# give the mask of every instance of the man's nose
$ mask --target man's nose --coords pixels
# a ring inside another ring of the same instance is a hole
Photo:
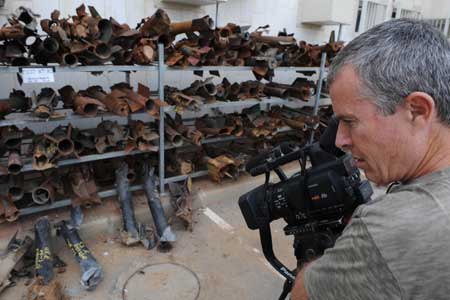
[[[348,130],[347,126],[346,126],[340,122],[339,121],[338,129],[336,135],[335,146],[345,151],[350,149],[351,145],[351,139]]]

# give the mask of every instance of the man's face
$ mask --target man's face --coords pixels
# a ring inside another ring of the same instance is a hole
[[[364,98],[360,90],[358,76],[351,66],[345,66],[340,71],[330,88],[330,92],[334,111],[340,121],[336,139],[336,146],[352,154],[358,167],[362,169],[368,179],[379,185],[384,185],[397,180],[405,180],[411,178],[425,150],[423,144],[421,145],[419,137],[413,138],[414,134],[413,128],[408,120],[408,115],[405,109],[400,105],[395,114],[384,116],[373,103]]]

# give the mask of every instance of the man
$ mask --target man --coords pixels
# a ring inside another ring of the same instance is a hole
[[[450,299],[450,44],[443,35],[424,22],[405,19],[399,19],[383,23],[362,34],[349,43],[334,60],[330,68],[328,80],[334,111],[340,122],[336,138],[336,145],[354,156],[356,165],[365,172],[366,177],[377,185],[386,185],[396,181],[400,182],[385,195],[357,208],[350,222],[333,248],[326,250],[324,255],[304,268],[297,277],[292,293],[292,300],[314,299],[321,300],[333,299],[360,300],[381,299]]]

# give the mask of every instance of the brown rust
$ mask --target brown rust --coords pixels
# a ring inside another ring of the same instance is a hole
[[[197,19],[195,19],[188,21],[172,23],[170,25],[170,34],[173,36],[183,33],[193,32],[197,31],[198,32],[203,32],[208,31],[213,29],[214,23],[212,19],[208,16],[204,16],[204,17]]]
[[[55,199],[55,188],[52,183],[50,178],[45,180],[44,181],[44,182],[37,187],[35,188],[31,191],[31,195],[33,202],[39,205],[45,205],[43,204],[53,203]]]
[[[175,214],[184,224],[187,230],[193,231],[193,198],[191,194],[192,192],[192,180],[189,176],[183,184],[169,183],[169,188],[171,196],[171,201],[176,210]]]
[[[268,96],[272,96],[279,97],[284,99],[288,98],[289,93],[287,89],[279,87],[265,85],[264,88],[264,94],[266,94]]]
[[[69,177],[72,190],[74,196],[72,199],[72,205],[77,205],[90,206],[94,204],[101,204],[101,200],[97,192],[97,187],[95,183],[94,179],[90,170],[87,166],[81,166],[83,167],[76,168],[71,172]]]
[[[128,100],[131,111],[134,112],[143,108],[147,109],[148,107],[150,112],[153,107],[153,101],[136,92],[134,92],[132,88],[129,84],[123,82],[113,85],[110,90],[114,90],[116,89],[125,94],[127,99]]]
[[[130,133],[128,142],[126,152],[129,152],[135,149],[142,151],[158,151],[159,147],[154,143],[159,139],[159,135],[153,130],[143,122],[139,120],[130,122]]]
[[[145,110],[151,115],[157,119],[159,119],[160,111],[161,107],[163,107],[169,105],[165,102],[159,99],[155,99],[150,97],[150,89],[146,86],[140,83],[138,85],[138,93],[148,99],[149,100],[145,102]]]
[[[124,98],[126,95],[122,92],[116,89],[112,91],[108,94],[99,86],[90,86],[86,91],[89,96],[98,100],[104,104],[108,110],[120,116],[129,116],[129,108],[128,104]]]
[[[74,104],[73,109],[76,113],[90,117],[96,116],[98,112],[99,108],[105,109],[105,105],[103,103],[96,99],[86,96],[85,96],[81,93],[77,93],[74,98]]]
[[[145,65],[152,63],[156,58],[156,46],[153,40],[148,38],[141,38],[132,51],[132,58],[134,62],[138,64]]]
[[[10,174],[16,175],[19,174],[23,166],[23,163],[21,159],[20,152],[21,151],[15,150],[10,150],[9,153],[8,158],[8,162],[7,167],[9,175]]]
[[[15,205],[11,197],[12,196],[3,197],[5,196],[0,196],[0,201],[2,205],[3,209],[3,216],[5,220],[9,222],[13,222],[17,220],[19,216],[19,211]]]
[[[34,111],[34,113],[37,117],[46,119],[50,117],[53,112],[57,102],[56,93],[53,89],[49,88],[43,88],[40,93],[37,97],[36,102],[36,107]]]
[[[239,161],[228,155],[221,155],[215,158],[207,158],[207,163],[208,173],[212,180],[217,182],[221,182],[221,181],[225,176],[233,179],[237,178],[239,171],[239,167],[241,164]]]
[[[107,120],[100,123],[97,127],[95,131],[95,147],[98,153],[104,153],[107,148],[111,147],[115,147],[117,144],[126,139],[125,131],[123,127],[118,124],[116,120],[115,122]]]
[[[59,157],[63,157],[68,156],[74,153],[74,143],[72,139],[72,125],[69,123],[68,127],[60,126],[56,127],[49,135],[45,134],[44,137],[53,142],[56,146]]]
[[[147,18],[139,29],[142,35],[146,37],[158,37],[162,35],[169,35],[170,27],[171,22],[169,17],[165,11],[159,8],[151,17]]]
[[[178,147],[182,145],[183,143],[183,139],[181,134],[169,125],[165,124],[165,134],[168,140],[169,141],[176,147]]]
[[[40,278],[36,278],[35,282],[28,288],[27,294],[25,298],[27,300],[68,300],[69,298],[65,296],[62,285],[56,280],[52,280],[48,285],[44,285]]]

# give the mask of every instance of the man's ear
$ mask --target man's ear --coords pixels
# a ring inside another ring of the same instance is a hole
[[[423,122],[427,123],[433,119],[435,115],[435,102],[433,98],[429,94],[422,92],[413,92],[406,97],[404,103],[406,110],[407,110],[412,122],[419,122],[418,124]]]

